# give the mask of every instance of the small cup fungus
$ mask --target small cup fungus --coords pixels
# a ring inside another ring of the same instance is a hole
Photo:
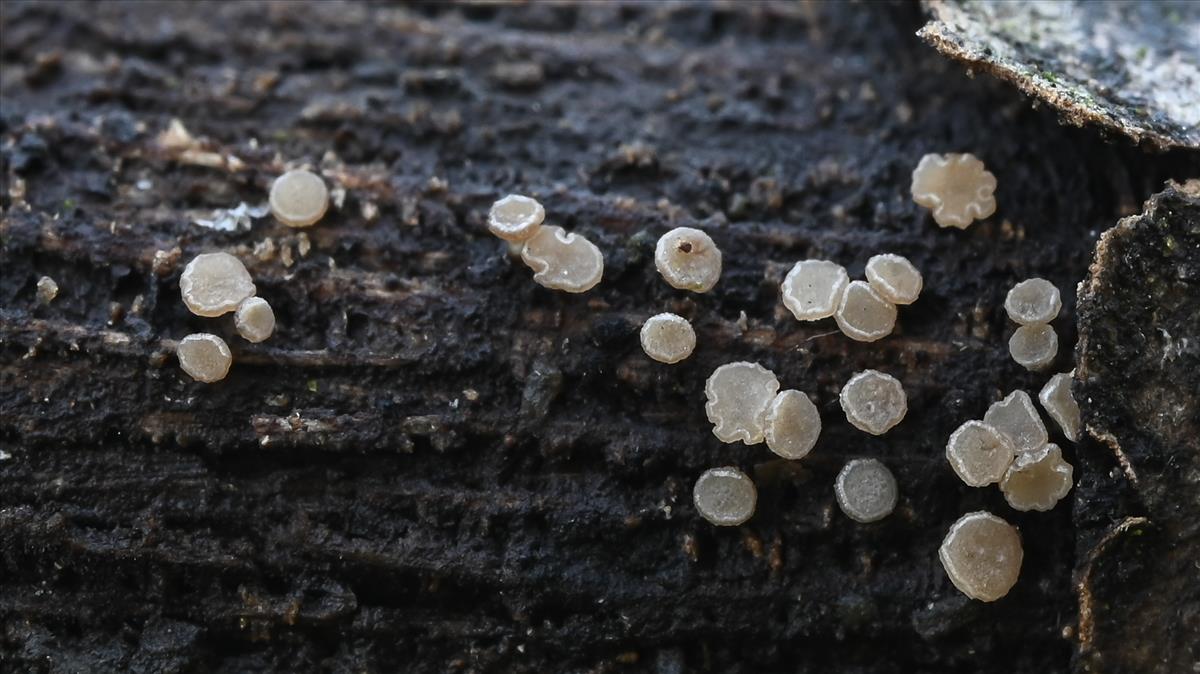
[[[1048,442],[1048,433],[1027,392],[1016,390],[1002,400],[991,404],[983,419],[984,423],[993,427],[1009,439],[1018,452],[1029,452],[1038,450]]]
[[[821,420],[818,410],[806,394],[796,390],[786,390],[779,393],[770,404],[766,412],[764,434],[769,450],[786,459],[801,459],[811,451],[817,440],[821,431]]]
[[[1019,454],[1000,483],[1000,488],[1006,500],[1014,509],[1022,511],[1049,511],[1069,492],[1073,484],[1073,467],[1062,458],[1061,449],[1053,443],[1047,443],[1040,450]]]
[[[290,227],[308,227],[320,220],[326,212],[329,202],[329,192],[323,180],[315,174],[306,170],[300,169],[286,172],[273,182],[269,195],[269,204],[273,215],[280,222]]]
[[[894,509],[898,499],[898,488],[894,477],[890,470],[877,459],[856,459],[847,463],[839,473],[835,482],[835,495],[840,508],[850,518],[861,523],[875,522],[889,515]]]
[[[906,305],[915,302],[923,287],[923,279],[921,274],[907,258],[893,254],[880,254],[870,258],[866,265],[865,273],[870,285],[889,302],[899,305]]]
[[[256,289],[250,275],[240,260],[229,253],[219,252],[198,255],[188,263],[181,275],[179,283],[183,302],[193,314],[205,317],[216,317],[235,310],[246,299],[255,295]]]
[[[853,281],[846,288],[834,317],[836,322],[843,333],[855,341],[873,342],[890,334],[894,327],[897,315],[896,306],[887,300],[865,281]]]
[[[205,383],[211,383],[225,379],[232,362],[232,355],[226,343],[218,336],[206,333],[190,334],[181,340],[176,347],[176,353],[181,369],[195,380]]]
[[[1004,306],[1010,319],[1021,325],[1045,324],[1053,320],[1058,314],[1061,308],[1061,299],[1059,291],[1053,284],[1044,279],[1034,277],[1016,284],[1007,294]]]
[[[640,331],[640,339],[643,350],[651,358],[662,363],[673,364],[681,361],[690,356],[696,346],[696,335],[690,323],[682,317],[672,313],[661,313],[646,320]]]
[[[982,161],[971,154],[925,154],[912,174],[911,193],[916,203],[931,210],[934,219],[939,226],[965,229],[976,219],[984,219],[993,214],[996,207],[994,193],[997,183],[994,175],[986,170]]]
[[[1071,382],[1074,372],[1055,374],[1041,390],[1038,397],[1043,407],[1056,422],[1069,440],[1073,442],[1077,441],[1082,426],[1080,409],[1071,392]]]
[[[542,224],[545,216],[544,208],[537,200],[521,195],[511,194],[493,203],[489,213],[488,228],[491,233],[500,238],[509,241],[523,241],[534,235]]]
[[[951,582],[964,594],[973,599],[986,602],[996,601],[1006,595],[1018,580],[1023,558],[1023,547],[1017,529],[1002,519],[985,511],[967,513],[953,524],[939,549],[939,558]]]
[[[855,374],[842,388],[839,399],[848,421],[858,429],[874,435],[882,435],[901,421],[907,413],[907,399],[901,383],[890,375],[871,369]]]
[[[1040,371],[1050,366],[1056,357],[1058,349],[1058,340],[1055,330],[1048,324],[1033,324],[1031,325],[1022,325],[1014,332],[1009,341],[1010,354],[1014,361],[1030,371]]]
[[[656,268],[669,285],[675,288],[701,293],[707,292],[713,288],[719,279],[722,267],[722,254],[713,241],[704,231],[688,227],[679,227],[668,232],[659,239],[656,246],[655,259]]]
[[[814,321],[833,316],[839,305],[849,283],[849,278],[845,268],[831,261],[811,259],[797,262],[789,272],[781,285],[781,294],[783,303],[799,321]]]
[[[693,497],[696,508],[703,518],[716,526],[734,526],[742,524],[752,517],[756,508],[757,492],[752,480],[741,471],[731,466],[706,470],[696,481],[693,492]]]
[[[969,486],[982,487],[1000,481],[1013,461],[1016,451],[1014,446],[1008,438],[993,427],[983,422],[972,420],[963,424],[951,434],[945,450],[947,459],[955,473]]]
[[[764,440],[764,427],[767,410],[779,390],[779,382],[773,373],[757,363],[735,362],[719,366],[706,381],[705,392],[707,400],[705,408],[708,420],[714,424],[713,433],[722,441],[728,443],[742,442],[748,445],[758,444]]]
[[[604,263],[602,252],[583,236],[567,232],[558,226],[542,226],[525,243],[521,253],[522,260],[535,272],[534,281],[545,287],[572,293],[582,293],[596,286],[602,278]]]
[[[262,342],[271,336],[275,327],[275,317],[272,309],[267,301],[259,297],[251,297],[242,302],[238,307],[235,314],[235,326],[239,334],[245,339],[254,343]]]

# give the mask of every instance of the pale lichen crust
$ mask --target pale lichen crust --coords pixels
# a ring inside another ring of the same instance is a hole
[[[898,380],[890,375],[874,370],[865,370],[854,375],[843,387],[839,396],[839,400],[849,422],[857,428],[873,435],[882,435],[901,421],[907,413],[907,398],[902,385]]]
[[[656,268],[668,284],[675,288],[701,293],[707,292],[713,288],[719,279],[722,267],[722,254],[709,235],[698,229],[687,227],[679,227],[668,232],[661,237],[656,245],[655,260]]]
[[[849,283],[849,278],[845,268],[831,261],[811,259],[797,262],[786,276],[781,286],[781,297],[786,308],[800,321],[814,321],[833,316]]]
[[[707,470],[697,479],[693,491],[693,500],[697,510],[704,519],[717,526],[737,526],[749,520],[754,515],[757,498],[757,491],[751,479],[741,471],[733,467],[723,467]]]
[[[661,313],[646,320],[640,331],[640,339],[643,350],[651,358],[662,363],[673,364],[681,361],[690,356],[696,345],[696,334],[690,323],[682,317],[672,313]]]
[[[249,273],[240,260],[227,252],[200,254],[188,263],[181,275],[179,283],[183,302],[193,314],[205,317],[216,317],[235,310],[246,299],[255,295],[256,289]]]
[[[795,390],[786,390],[780,392],[769,405],[765,418],[765,439],[769,449],[776,454],[787,459],[800,459],[807,455],[813,448],[821,432],[821,419],[816,407],[805,393]]]
[[[1023,546],[1017,529],[1002,519],[984,510],[964,515],[952,525],[939,550],[939,558],[951,582],[964,594],[973,599],[986,602],[996,601],[1006,595],[1016,583],[1019,577],[1023,558]]]
[[[272,214],[281,223],[290,227],[308,227],[319,221],[326,213],[329,203],[329,191],[322,179],[310,171],[299,169],[286,172],[273,182],[269,195],[269,203]]]
[[[992,215],[996,208],[994,194],[997,184],[995,176],[986,170],[982,161],[971,154],[925,154],[912,174],[911,193],[916,203],[931,210],[934,219],[939,226],[964,229],[977,219],[982,220]]]
[[[898,499],[898,486],[892,473],[884,464],[874,459],[856,459],[847,463],[839,473],[835,482],[835,495],[840,508],[850,518],[861,523],[875,522],[889,515],[894,509]]]
[[[750,446],[764,441],[764,427],[767,410],[779,390],[779,383],[774,373],[756,363],[744,362],[733,362],[718,367],[706,381],[705,392],[707,400],[705,408],[708,419],[714,424],[713,433],[722,441],[728,443],[741,442]]]
[[[535,272],[534,281],[545,287],[572,293],[581,293],[591,289],[599,283],[603,274],[604,260],[600,249],[581,235],[567,232],[558,226],[543,226],[525,242],[521,254],[522,260]]]
[[[493,235],[508,241],[523,241],[534,235],[543,223],[545,216],[544,207],[535,199],[521,195],[511,194],[494,203],[489,211],[488,228]]]

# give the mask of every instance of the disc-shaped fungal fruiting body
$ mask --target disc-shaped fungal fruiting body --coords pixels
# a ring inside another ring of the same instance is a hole
[[[996,206],[994,195],[997,182],[993,174],[985,170],[984,163],[971,154],[928,154],[923,156],[912,175],[911,192],[916,203],[931,210],[934,219],[939,226],[966,229],[974,220],[987,218],[994,213]]]
[[[833,316],[839,305],[849,283],[849,278],[845,268],[831,261],[811,259],[797,262],[786,276],[781,286],[781,296],[784,304],[799,321],[814,321]]]
[[[1034,277],[1016,284],[1007,294],[1004,306],[1009,318],[1015,322],[1022,325],[1045,324],[1056,318],[1061,308],[1061,299],[1059,291],[1053,284],[1044,279]]]
[[[743,442],[748,445],[758,444],[764,440],[764,427],[767,410],[779,390],[779,383],[774,373],[756,363],[735,362],[719,366],[706,381],[705,392],[707,400],[705,408],[708,419],[714,424],[713,434],[725,443]]]
[[[534,281],[545,287],[572,293],[581,293],[591,289],[601,281],[604,266],[603,255],[597,247],[581,235],[569,233],[557,226],[542,226],[524,244],[521,255],[524,262],[535,271]]]
[[[880,254],[872,257],[868,260],[865,271],[869,284],[885,299],[894,304],[905,305],[915,302],[923,287],[923,276],[907,258],[893,254]]]
[[[643,350],[651,358],[662,363],[673,364],[681,361],[690,356],[696,346],[696,334],[690,323],[682,317],[672,313],[661,313],[646,320],[641,329],[640,339]]]
[[[272,309],[267,301],[259,297],[252,297],[243,301],[238,307],[235,314],[235,326],[239,334],[246,340],[256,343],[264,341],[271,336],[275,327],[275,317]]]
[[[951,434],[946,447],[947,459],[955,473],[969,486],[981,487],[1001,481],[1013,461],[1016,449],[1008,438],[993,427],[980,421],[971,420],[963,424]]]
[[[907,399],[901,383],[895,378],[887,374],[869,369],[856,374],[844,385],[839,395],[839,399],[848,421],[858,429],[874,435],[882,435],[901,421],[907,413]]]
[[[205,383],[212,383],[224,379],[232,363],[232,355],[226,343],[218,336],[206,333],[190,334],[180,340],[176,348],[176,353],[181,369],[195,380]]]
[[[898,488],[894,477],[890,470],[877,459],[856,459],[847,463],[837,476],[835,483],[835,495],[840,508],[850,518],[861,523],[867,523],[877,521],[887,516],[893,511],[898,499]]]
[[[488,218],[488,229],[493,235],[508,241],[523,241],[534,235],[542,224],[545,214],[543,206],[537,200],[521,195],[511,194],[493,203]]]
[[[704,231],[688,227],[679,227],[668,232],[659,239],[656,246],[655,259],[656,268],[668,284],[675,288],[701,293],[707,292],[713,288],[720,277],[722,266],[722,254],[713,241]]]
[[[757,496],[756,488],[750,478],[741,471],[731,466],[706,470],[696,481],[693,492],[693,497],[696,508],[703,518],[716,526],[734,526],[742,524],[751,518],[755,511]]]
[[[1056,357],[1058,349],[1058,340],[1055,330],[1049,324],[1032,324],[1019,326],[1009,340],[1009,346],[1010,354],[1014,361],[1031,371],[1040,371],[1050,366]]]
[[[255,295],[256,289],[249,273],[239,259],[228,253],[219,252],[198,255],[187,264],[181,275],[179,283],[183,302],[193,314],[205,317],[216,317],[235,310],[246,299]]]
[[[843,333],[855,341],[870,342],[875,341],[889,335],[893,330],[897,315],[896,306],[887,300],[865,281],[854,281],[848,284],[834,316],[836,322]]]
[[[1038,397],[1043,407],[1059,426],[1067,438],[1073,442],[1077,441],[1082,426],[1080,409],[1071,392],[1071,383],[1074,372],[1066,373],[1055,374],[1041,390]]]
[[[1022,511],[1049,511],[1070,491],[1073,484],[1073,467],[1062,458],[1061,449],[1053,443],[1048,443],[1039,450],[1019,454],[1000,483],[1000,488],[1006,500],[1014,509]]]
[[[269,204],[273,215],[279,222],[291,227],[308,227],[319,221],[325,215],[329,202],[329,192],[323,180],[315,174],[306,170],[300,169],[286,172],[273,182],[269,196]]]
[[[951,582],[964,594],[973,599],[986,602],[996,601],[1006,595],[1018,580],[1023,558],[1023,547],[1017,529],[1000,518],[987,512],[981,511],[966,514],[953,524],[939,549],[939,558]]]
[[[1013,392],[1001,401],[993,403],[986,412],[983,421],[1003,434],[1011,441],[1018,452],[1026,452],[1038,450],[1048,441],[1047,431],[1030,398],[1026,392],[1018,390]]]
[[[800,459],[807,455],[813,448],[821,432],[821,420],[818,410],[806,394],[796,390],[785,390],[777,394],[768,407],[766,415],[764,436],[769,449],[776,454],[787,459]]]

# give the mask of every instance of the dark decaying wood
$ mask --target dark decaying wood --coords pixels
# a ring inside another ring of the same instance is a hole
[[[496,6],[239,3],[5,3],[0,6],[0,151],[3,173],[0,273],[0,662],[5,670],[46,672],[443,671],[628,671],[1055,672],[1080,663],[1079,568],[1108,525],[1149,514],[1106,445],[1060,441],[1082,485],[1052,513],[1013,513],[996,490],[963,487],[942,458],[946,436],[1013,388],[1037,391],[1048,376],[1025,372],[1008,358],[1003,295],[1016,280],[1043,275],[1064,290],[1057,372],[1073,368],[1076,284],[1085,277],[1097,237],[1164,184],[1200,172],[1196,154],[1153,154],[1060,124],[1001,83],[968,77],[914,37],[924,18],[912,4],[617,4]],[[838,334],[832,321],[799,325],[778,302],[778,282],[795,260],[833,258],[861,278],[867,257],[880,251],[907,255],[925,274],[925,292],[885,341],[861,345]],[[703,381],[718,364],[754,359],[817,400],[825,429],[813,455],[798,464],[774,460],[764,446],[721,445],[703,416]],[[607,255],[604,283],[582,297],[542,290],[482,225],[489,203],[512,190],[538,196],[553,222],[588,235]],[[1020,583],[994,605],[966,601],[945,578],[935,552],[950,522],[984,507],[1020,526],[1027,554]],[[230,320],[191,317],[178,299],[178,273],[193,254],[220,249],[240,255],[280,319],[274,338],[256,346],[237,339]],[[964,231],[938,229],[907,195],[912,166],[929,151],[974,151],[999,177],[997,216]],[[299,233],[262,218],[246,231],[220,232],[193,224],[216,210],[263,203],[268,183],[291,161],[317,166],[343,198],[320,225]],[[724,250],[725,272],[714,292],[701,296],[670,289],[653,270],[654,240],[678,224],[704,227]],[[908,418],[879,439],[852,429],[836,404],[841,383],[867,366],[897,375],[910,395]],[[896,513],[873,526],[851,523],[833,504],[832,481],[845,459],[876,456],[895,471],[903,495]],[[743,528],[713,529],[690,506],[691,483],[706,467],[736,464],[758,481],[759,513]],[[694,357],[671,368],[647,360],[636,343],[641,319],[667,309],[694,320],[700,340]],[[215,386],[190,382],[172,357],[173,341],[198,330],[225,335],[235,354],[231,376]],[[1095,628],[1087,648],[1112,653],[1128,630]],[[1179,632],[1140,634],[1145,649],[1178,647]],[[49,305],[37,303],[35,285],[46,274],[61,288]]]

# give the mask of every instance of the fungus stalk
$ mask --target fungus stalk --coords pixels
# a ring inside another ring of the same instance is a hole
[[[651,358],[661,363],[672,364],[682,361],[690,356],[696,346],[696,335],[692,326],[687,320],[673,313],[662,313],[647,319],[640,332],[640,339],[643,350]]]
[[[971,154],[928,154],[923,156],[912,175],[911,190],[914,202],[931,210],[935,222],[942,227],[953,227],[964,229],[977,219],[984,219],[992,215],[996,208],[994,193],[997,183],[994,175],[986,170],[983,162]]]
[[[996,601],[1006,595],[1018,580],[1023,558],[1023,546],[1017,529],[1002,519],[984,510],[964,515],[952,525],[939,550],[939,558],[951,582],[964,594],[973,599],[986,602]]]
[[[835,482],[835,495],[840,508],[850,518],[861,523],[870,523],[884,518],[893,511],[898,499],[898,488],[894,476],[884,464],[874,459],[856,459],[847,463],[839,473]]]
[[[707,400],[705,408],[708,420],[714,424],[713,432],[722,442],[733,443],[740,441],[748,445],[758,444],[764,440],[766,414],[779,389],[779,382],[771,371],[755,363],[736,362],[719,366],[706,381],[705,392]]]
[[[713,288],[719,279],[722,267],[722,254],[711,238],[704,232],[698,229],[687,227],[679,227],[668,232],[661,237],[656,245],[655,260],[656,268],[668,284],[675,288],[701,293],[707,292]]]
[[[289,171],[278,177],[272,184],[269,195],[269,203],[272,214],[280,222],[290,227],[308,227],[319,221],[326,213],[329,202],[329,192],[323,180],[312,172],[303,169]]]
[[[742,524],[751,518],[755,511],[757,496],[756,488],[750,478],[741,471],[731,466],[707,470],[697,479],[693,491],[693,500],[698,511],[704,519],[717,526],[734,526]]]
[[[227,253],[219,252],[198,255],[188,263],[181,275],[179,283],[183,302],[193,314],[204,317],[216,317],[235,310],[242,302],[256,293],[256,288],[247,270],[239,259]]]

